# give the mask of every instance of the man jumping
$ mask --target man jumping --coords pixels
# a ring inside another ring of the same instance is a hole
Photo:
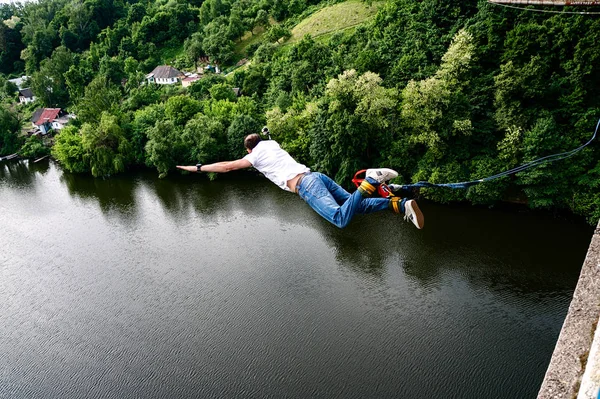
[[[419,229],[424,227],[424,217],[415,200],[402,199],[398,197],[378,198],[368,198],[377,191],[380,184],[398,176],[397,172],[391,169],[384,168],[378,169],[367,169],[365,178],[355,192],[350,194],[326,175],[316,172],[311,172],[309,168],[297,162],[273,140],[262,140],[259,134],[250,134],[244,138],[244,146],[249,154],[241,159],[204,165],[200,164],[193,166],[177,166],[177,168],[191,172],[210,172],[223,173],[245,168],[253,167],[282,189],[288,191],[296,193],[316,211],[321,216],[341,229],[346,226],[355,214],[365,214],[388,209],[398,213],[404,213],[405,220],[409,220]]]

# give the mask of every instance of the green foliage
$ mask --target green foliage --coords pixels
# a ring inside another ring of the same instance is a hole
[[[98,75],[85,89],[85,94],[76,107],[76,111],[78,119],[83,122],[88,122],[98,124],[102,116],[103,112],[107,112],[111,114],[118,114],[120,111],[120,102],[122,95],[119,88],[108,80],[105,75]]]
[[[291,97],[301,95],[318,96],[322,95],[326,82],[335,76],[337,68],[333,67],[330,48],[313,40],[310,36],[307,36],[295,46],[285,49],[270,63],[270,67],[263,67],[262,72],[263,76],[268,72],[270,80],[267,92],[267,104],[271,106],[275,105],[276,100],[282,91],[289,93]],[[246,92],[246,84],[243,91]]]
[[[106,177],[124,171],[129,159],[131,155],[131,146],[119,124],[117,117],[112,115],[107,112],[103,112],[100,121],[99,125],[93,125],[89,123],[85,123],[81,129],[81,144],[89,163],[90,171],[94,177]]]
[[[6,80],[2,88],[3,94],[2,92],[2,97],[6,96],[10,98],[14,99],[18,90],[18,87],[13,83],[8,80]]]
[[[398,95],[396,89],[387,89],[381,86],[382,80],[378,75],[368,72],[360,76],[355,70],[349,70],[328,83],[317,113],[316,121],[310,133],[311,138],[310,153],[317,167],[341,181],[348,181],[357,170],[382,163],[380,150],[390,143],[392,137],[390,129],[395,110]]]
[[[147,164],[156,168],[161,178],[166,177],[168,171],[173,169],[176,165],[180,163],[184,164],[185,156],[187,149],[183,142],[180,128],[175,125],[170,119],[165,121],[157,121],[155,125],[147,131],[148,139],[145,148],[147,156]]]
[[[318,108],[316,103],[308,103],[302,111],[291,108],[284,113],[278,106],[267,112],[267,124],[274,139],[282,143],[282,147],[299,161],[305,164],[313,164],[310,157],[309,146],[310,142],[309,133],[312,128]]]
[[[190,96],[198,100],[206,99],[210,97],[210,88],[214,85],[225,82],[225,78],[223,76],[215,74],[209,74],[200,80],[195,82],[188,88],[188,92]]]
[[[202,114],[198,114],[186,124],[185,128],[182,135],[182,141],[185,148],[185,161],[192,164],[197,163],[208,163],[227,159],[227,138],[223,125],[219,122]]]
[[[460,31],[442,59],[442,63],[435,76],[419,82],[410,81],[402,92],[402,107],[401,114],[404,124],[409,132],[408,138],[411,142],[425,145],[437,159],[443,155],[448,139],[456,135],[470,135],[472,131],[472,126],[469,113],[469,105],[462,91],[467,82],[458,78],[467,73],[474,50],[471,37],[466,31]]]
[[[237,159],[241,158],[246,154],[244,145],[243,144],[244,139],[247,135],[259,132],[261,128],[260,123],[250,116],[246,115],[236,115],[233,120],[227,131],[227,140],[230,159]]]
[[[229,39],[226,25],[218,25],[213,22],[211,22],[214,26],[208,25],[210,26],[205,27],[205,36],[202,42],[202,47],[208,56],[209,55],[213,61],[219,64],[225,64],[232,60],[234,54],[233,50],[234,50],[233,42]]]
[[[34,93],[46,107],[63,107],[68,103],[69,99],[68,89],[66,84],[65,75],[72,65],[74,60],[73,55],[69,50],[64,47],[59,47],[53,52],[51,57],[42,61],[40,67],[39,71],[34,73],[31,78],[31,88]]]
[[[50,146],[46,145],[41,137],[37,136],[29,136],[25,141],[25,142],[21,148],[20,153],[21,156],[27,158],[37,158],[45,156],[50,154]]]
[[[225,126],[228,127],[231,122],[232,118],[236,115],[236,103],[226,100],[210,100],[204,102],[203,114],[217,120]]]
[[[264,37],[266,41],[273,42],[277,42],[280,40],[284,41],[290,38],[292,35],[291,31],[280,25],[272,25],[268,30]]]
[[[252,65],[245,71],[236,72],[236,79],[240,80],[242,84],[241,83],[242,92],[249,96],[255,95],[262,97],[268,88],[269,80],[268,80],[271,73],[271,69],[269,65],[265,64],[258,64],[256,65]]]
[[[160,101],[160,89],[155,85],[143,85],[138,87],[133,88],[129,91],[129,95],[123,103],[122,105],[124,110],[136,110],[152,104],[156,103]]]
[[[442,59],[442,63],[434,76],[421,81],[410,81],[401,93],[402,100],[401,113],[403,132],[402,139],[413,145],[424,146],[424,151],[418,164],[418,172],[411,178],[416,181],[429,181],[437,183],[468,180],[469,168],[464,162],[470,162],[472,156],[465,144],[472,140],[473,128],[471,117],[471,105],[465,92],[468,82],[465,78],[470,70],[474,51],[472,36],[465,31],[459,31]],[[464,194],[456,192],[439,193],[430,190],[425,193],[441,201],[440,195],[449,200],[462,199]],[[404,158],[410,155],[410,147],[394,147],[403,151],[399,153],[392,151],[392,158]],[[453,148],[452,143],[463,142],[458,149]],[[485,165],[478,162],[478,169]]]
[[[19,149],[21,140],[19,135],[21,123],[17,115],[2,105],[0,105],[0,156],[14,153]]]
[[[194,32],[189,38],[185,40],[184,45],[184,50],[189,62],[197,68],[198,59],[205,54],[202,45],[203,35],[199,32]]]
[[[154,10],[150,9],[148,13],[142,18],[138,26],[132,36],[134,43],[145,42],[151,42],[157,45],[182,43],[192,32],[196,31],[197,27],[195,16],[197,15],[188,3],[184,2],[171,2]],[[139,18],[139,15],[134,18]]]
[[[600,160],[594,167],[581,175],[578,180],[578,186],[576,191],[574,191],[572,201],[573,209],[577,214],[584,215],[590,224],[594,226],[600,218],[600,196],[597,194],[600,189]]]
[[[21,52],[24,48],[21,35],[23,25],[18,17],[14,16],[12,20],[14,23],[10,28],[6,23],[2,23],[2,19],[9,20],[10,16],[6,18],[0,18],[0,73],[9,74],[15,72],[22,72],[24,69],[24,64],[20,59]]]
[[[89,164],[82,142],[82,136],[74,126],[67,126],[56,136],[54,145],[51,150],[52,155],[67,171],[75,173],[84,173],[90,171]]]
[[[201,110],[201,103],[194,99],[184,95],[178,95],[180,96],[175,96],[168,99],[165,104],[165,115],[169,120],[173,121],[175,125],[182,126],[197,113]]]
[[[148,130],[154,126],[159,121],[163,119],[165,110],[164,109],[164,104],[160,103],[158,104],[153,104],[134,112],[134,116],[131,125],[128,138],[132,146],[133,159],[134,158],[136,164],[144,164],[146,161],[146,156],[145,147],[148,140],[147,134]]]
[[[209,90],[212,99],[217,100],[227,100],[231,102],[236,102],[236,96],[234,92],[232,87],[228,84],[224,83],[220,83],[212,86]]]

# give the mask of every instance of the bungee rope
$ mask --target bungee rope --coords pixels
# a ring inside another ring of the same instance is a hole
[[[600,124],[600,119],[599,119],[594,132],[589,141],[579,147],[569,151],[543,157],[506,171],[484,178],[465,182],[449,183],[436,184],[425,181],[421,181],[413,184],[400,185],[396,184],[390,185],[396,191],[403,189],[424,188],[433,188],[442,187],[454,189],[464,189],[474,185],[493,180],[505,176],[511,175],[539,165],[569,158],[577,153],[590,144],[596,137]]]

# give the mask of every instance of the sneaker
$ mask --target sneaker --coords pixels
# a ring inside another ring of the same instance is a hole
[[[424,218],[423,214],[419,208],[417,202],[414,200],[408,200],[405,204],[405,220],[410,220],[418,229],[422,229],[424,225]]]
[[[398,176],[397,172],[391,169],[385,168],[380,168],[378,169],[367,169],[365,175],[375,180],[379,183],[382,183],[390,180]]]

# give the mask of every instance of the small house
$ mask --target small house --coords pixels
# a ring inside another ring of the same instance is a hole
[[[21,104],[25,104],[33,102],[37,99],[36,98],[30,88],[26,88],[24,89],[20,89],[19,92],[19,101]]]
[[[145,77],[149,83],[162,84],[174,84],[178,83],[179,79],[183,74],[175,68],[165,65],[161,65],[163,66],[158,66],[150,73]]]
[[[24,85],[29,78],[29,76],[26,76],[24,75],[18,78],[10,79],[9,78],[9,82],[13,83],[20,89],[22,89]]]
[[[72,114],[68,114],[59,108],[43,108],[35,111],[32,117],[32,121],[34,128],[38,128],[42,134],[47,134],[51,130],[60,130],[68,124],[70,120],[76,117]]]
[[[186,77],[181,80],[183,88],[184,87],[188,87],[193,83],[201,79],[202,77],[196,73],[192,74],[186,75]]]

